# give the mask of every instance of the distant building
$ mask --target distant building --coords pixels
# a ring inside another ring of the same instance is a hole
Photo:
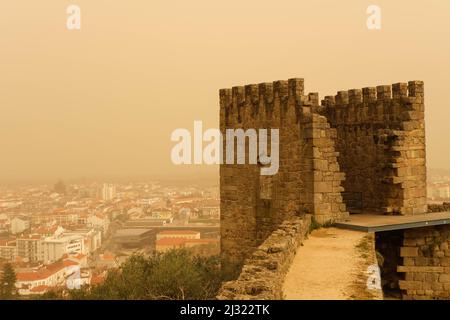
[[[0,259],[3,259],[8,261],[12,261],[16,258],[17,254],[17,248],[16,241],[13,239],[2,239],[4,240],[0,240]]]
[[[149,216],[152,219],[161,219],[171,221],[173,220],[173,215],[171,211],[172,210],[164,209],[158,209],[152,211]]]
[[[201,210],[201,216],[207,216],[216,218],[220,218],[220,207],[218,206],[214,206],[216,207],[203,207]]]
[[[63,213],[55,214],[51,215],[50,218],[51,220],[56,222],[59,225],[72,225],[77,223],[79,218],[79,214],[77,213],[69,213],[61,212]]]
[[[443,200],[450,199],[450,185],[446,183],[436,183],[428,185],[427,189],[428,197],[432,200]]]
[[[157,252],[166,252],[170,250],[177,249],[187,249],[198,253],[204,255],[215,255],[219,253],[219,239],[199,239],[177,238],[169,238],[163,238],[156,241],[155,248]]]
[[[34,229],[32,229],[33,234],[37,234],[43,237],[49,237],[53,236],[58,235],[64,232],[64,228],[60,226],[56,225],[49,227],[41,227]]]
[[[88,256],[84,254],[71,254],[73,255],[68,255],[66,259],[64,260],[69,260],[75,262],[82,268],[87,268],[88,266]]]
[[[70,261],[60,261],[46,266],[37,270],[33,270],[24,272],[16,272],[16,287],[20,295],[42,294],[48,291],[49,289],[66,285],[67,278],[72,274],[78,265],[76,262]]]
[[[161,231],[157,233],[156,238],[158,240],[168,238],[173,238],[194,239],[200,239],[200,233],[199,231],[185,230],[164,230],[166,231]]]
[[[181,238],[164,238],[162,239],[158,239],[156,242],[155,246],[155,250],[158,252],[164,252],[175,249],[180,249],[184,248],[185,244],[185,239]]]
[[[59,237],[53,238],[48,238],[43,241],[44,255],[44,263],[52,263],[62,258],[66,254],[82,254],[84,250],[83,236],[77,235],[64,235]]]
[[[10,224],[10,230],[12,234],[18,234],[23,232],[29,229],[30,227],[30,220],[26,218],[19,217],[15,217],[11,219]]]
[[[4,218],[0,217],[0,230],[6,231],[10,231],[10,223],[8,219],[6,218]]]
[[[113,237],[115,243],[123,247],[129,248],[133,248],[142,247],[146,245],[151,245],[154,241],[154,237],[155,237],[153,229],[135,228],[130,228],[128,229],[121,229],[117,230]]]
[[[134,220],[130,220],[125,223],[125,226],[131,228],[145,228],[152,227],[163,226],[174,221],[171,219],[138,219]]]
[[[109,218],[105,214],[101,213],[97,213],[97,214],[90,215],[87,219],[87,225],[101,229],[103,233],[106,233],[108,230],[110,222]]]
[[[67,236],[71,235],[82,236],[83,238],[83,251],[82,253],[87,255],[96,251],[101,247],[102,243],[102,232],[100,229],[92,228],[87,228],[85,229],[77,229],[69,231],[64,232],[64,235],[68,235]]]
[[[20,237],[16,239],[17,247],[17,255],[22,258],[27,260],[30,262],[34,262],[43,261],[44,258],[43,239],[40,235],[27,235],[29,236]]]
[[[113,184],[104,183],[102,189],[101,193],[103,201],[109,201],[115,198],[116,196],[116,186]]]
[[[118,260],[116,256],[116,255],[113,254],[109,252],[105,252],[104,254],[100,254],[98,259],[96,262],[96,266],[99,268],[106,268],[110,269],[111,268],[115,268],[119,266]]]

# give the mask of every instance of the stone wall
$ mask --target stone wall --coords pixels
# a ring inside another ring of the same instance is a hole
[[[320,106],[318,93],[304,94],[304,79],[291,79],[286,81],[234,87],[220,90],[220,127],[223,134],[228,129],[279,129],[279,172],[272,176],[260,176],[261,164],[249,164],[249,150],[246,146],[246,164],[222,164],[220,170],[221,208],[221,251],[224,264],[236,268],[284,221],[292,217],[311,213],[319,223],[333,222],[348,216],[347,206],[355,210],[396,214],[418,214],[427,212],[426,192],[424,105],[424,82],[417,81],[357,90],[341,91],[335,97],[327,96]],[[223,153],[227,157],[225,143]]]
[[[398,267],[398,272],[404,273],[404,280],[399,281],[400,289],[404,290],[404,299],[450,299],[450,252],[449,248],[450,242],[450,226],[444,225],[442,226],[428,227],[405,230],[404,235],[403,246],[400,251],[400,255],[403,259],[403,265]]]
[[[246,260],[239,278],[236,280],[224,283],[217,297],[219,300],[251,300],[282,299],[282,287],[285,275],[286,275],[298,248],[308,234],[311,221],[311,215],[306,215],[302,217],[294,217],[290,218],[281,224],[254,252],[249,259]]]
[[[342,171],[346,174],[344,198],[350,211],[380,212],[398,214],[418,214],[427,212],[426,201],[425,136],[424,119],[424,89],[423,82],[417,81],[412,81],[407,84],[403,83],[343,91],[338,92],[337,96],[327,96],[322,102],[325,107],[325,113],[332,127],[337,129],[337,150],[340,154],[339,163]]]
[[[279,172],[273,176],[260,176],[260,165],[248,163],[248,146],[246,150],[246,164],[222,164],[220,170],[221,202],[221,252],[227,264],[238,266],[285,220],[295,215],[308,214],[315,214],[318,221],[322,222],[339,219],[347,214],[340,192],[342,191],[341,183],[345,176],[340,171],[334,146],[335,130],[330,128],[325,117],[316,113],[313,109],[318,107],[318,95],[313,93],[304,96],[304,79],[291,79],[287,81],[279,81],[220,90],[220,121],[221,131],[225,134],[225,129],[278,129],[280,138],[279,149]],[[224,143],[224,153],[226,156],[226,148]]]
[[[381,283],[383,291],[386,297],[397,299],[402,299],[402,293],[399,287],[399,281],[404,279],[404,274],[398,272],[398,266],[402,264],[402,259],[400,256],[400,249],[403,245],[404,234],[404,230],[395,230],[391,231],[376,232],[375,236],[376,240],[376,250],[378,253],[379,263],[381,275]]]
[[[429,204],[428,207],[428,211],[431,212],[443,212],[450,211],[450,203],[446,202],[441,203],[443,204]]]

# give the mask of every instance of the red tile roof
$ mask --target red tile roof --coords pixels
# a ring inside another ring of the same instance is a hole
[[[196,234],[200,233],[199,231],[187,230],[165,230],[157,233],[160,234],[164,234],[162,235],[173,234]]]
[[[17,280],[18,281],[23,282],[27,281],[31,281],[44,280],[53,274],[45,270],[42,271],[34,272],[18,272],[16,276]]]
[[[183,245],[188,243],[197,244],[204,244],[219,243],[218,239],[196,239],[176,238],[163,238],[156,241],[156,245],[161,246],[168,246]]]
[[[13,241],[14,243],[15,239],[13,238],[8,238],[6,239],[0,239],[0,246],[7,246],[12,244]]]
[[[33,272],[20,272],[16,273],[17,281],[34,281],[47,279],[47,278],[56,273],[69,266],[76,265],[78,265],[78,263],[68,260],[64,260],[66,261],[59,261],[55,263],[48,265],[45,267],[37,271]]]
[[[113,254],[109,252],[105,252],[104,254],[100,255],[101,259],[104,260],[111,260],[111,261],[115,260],[116,256]]]
[[[63,264],[65,267],[71,266],[78,265],[78,263],[74,261],[70,260],[65,260],[64,259]]]
[[[186,241],[188,239],[180,238],[164,238],[156,241],[156,245],[164,246],[183,245]]]
[[[76,255],[72,258],[75,258],[79,260],[84,258],[85,257],[87,256],[85,255],[80,253]]]
[[[57,230],[58,226],[54,226],[52,227],[41,227],[37,228],[34,232],[38,234],[51,234],[55,232]]]
[[[31,289],[30,291],[34,293],[42,293],[47,291],[50,287],[43,285],[39,285],[41,286],[37,286]]]
[[[204,244],[217,243],[220,241],[217,239],[184,239],[186,243],[195,243]]]
[[[38,240],[42,239],[42,236],[41,235],[33,234],[35,235],[30,235],[17,238],[20,240]]]

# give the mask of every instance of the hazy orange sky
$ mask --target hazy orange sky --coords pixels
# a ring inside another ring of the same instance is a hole
[[[450,109],[449,102],[450,71],[450,0],[418,1],[368,1],[234,0],[223,1],[81,0],[68,1],[56,0],[1,1],[0,8],[0,181],[89,177],[106,175],[173,174],[181,175],[215,173],[213,168],[188,166],[176,167],[171,164],[170,151],[174,144],[170,139],[170,133],[177,127],[191,128],[194,120],[203,120],[206,126],[218,126],[218,89],[225,87],[299,77],[305,78],[306,90],[320,93],[320,97],[342,90],[413,80],[425,80],[428,166],[434,168],[450,168]],[[366,28],[366,9],[372,3],[382,8],[382,30],[372,32]],[[81,31],[66,30],[66,8],[70,3],[81,6]]]

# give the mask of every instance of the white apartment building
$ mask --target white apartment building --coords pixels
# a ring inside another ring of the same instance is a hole
[[[450,185],[443,183],[438,183],[434,184],[428,185],[427,190],[428,197],[433,200],[442,199],[449,199],[450,197]]]
[[[4,241],[0,242],[0,259],[3,259],[8,261],[12,261],[16,258],[17,254],[17,249],[16,242],[12,240],[10,241]]]
[[[60,259],[66,254],[80,254],[84,253],[84,245],[83,236],[79,235],[63,235],[59,237],[46,238],[43,242],[44,254],[44,258],[43,260],[45,264],[52,263]]]
[[[10,220],[10,230],[12,234],[17,234],[21,233],[30,228],[30,221],[27,219],[22,218],[18,217],[15,217]]]
[[[101,229],[103,233],[107,232],[109,227],[110,221],[106,214],[98,213],[89,216],[86,221],[87,221],[87,225],[96,228]]]
[[[114,199],[116,196],[116,186],[113,184],[104,183],[102,189],[101,195],[103,200],[108,201]]]
[[[59,261],[59,262],[51,264],[37,270],[33,270],[25,272],[17,272],[16,277],[17,278],[16,287],[20,295],[41,294],[45,292],[49,288],[51,288],[65,285],[68,278],[75,272],[80,269],[77,263],[72,261]]]
[[[83,250],[82,254],[88,255],[94,252],[100,248],[102,244],[102,231],[99,229],[91,228],[93,229],[82,229],[64,232],[64,235],[69,236],[69,235],[73,235],[82,236],[83,238],[84,245],[83,246]]]
[[[43,240],[40,235],[30,235],[28,236],[20,237],[16,239],[17,251],[17,256],[29,261],[32,262],[42,261],[44,257],[44,253],[42,244]]]

